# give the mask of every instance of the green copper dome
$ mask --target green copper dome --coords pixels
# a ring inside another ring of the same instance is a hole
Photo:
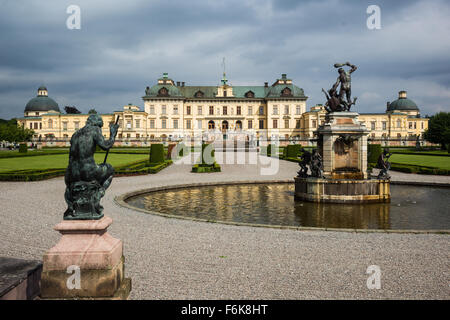
[[[37,97],[33,98],[27,103],[25,108],[25,112],[36,111],[42,112],[47,111],[53,110],[54,111],[60,112],[60,110],[58,104],[51,98],[45,95],[38,95]],[[42,90],[48,91],[47,90],[44,86],[40,86],[42,87],[39,87],[38,92]]]
[[[399,94],[399,98],[396,100],[390,103],[387,108],[387,111],[404,110],[416,110],[418,111],[419,109],[415,102],[410,99],[408,99],[406,95],[406,91],[400,91]]]

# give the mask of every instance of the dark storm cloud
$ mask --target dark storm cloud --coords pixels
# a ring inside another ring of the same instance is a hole
[[[444,1],[342,1],[335,0],[315,1],[272,0],[224,1],[86,1],[5,1],[0,1],[0,118],[21,117],[25,103],[35,95],[38,85],[46,84],[50,94],[61,105],[74,105],[85,112],[92,107],[102,112],[117,110],[127,103],[143,104],[141,98],[145,86],[152,85],[164,71],[176,80],[194,84],[216,85],[220,79],[222,57],[226,57],[227,76],[232,84],[249,84],[262,85],[264,81],[272,82],[284,72],[309,95],[308,106],[323,102],[320,88],[330,86],[337,74],[332,65],[336,62],[350,61],[359,67],[353,78],[355,95],[359,97],[358,112],[384,111],[386,101],[395,99],[398,91],[404,89],[420,106],[424,115],[447,109],[450,96],[450,45],[448,41],[450,5]],[[381,7],[382,30],[368,30],[366,26],[366,7],[374,3]],[[81,7],[81,30],[67,30],[66,25],[66,9],[71,3]]]

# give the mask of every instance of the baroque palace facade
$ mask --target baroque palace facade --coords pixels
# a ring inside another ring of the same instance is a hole
[[[144,102],[144,111],[135,105],[129,104],[121,110],[101,115],[104,122],[103,131],[104,136],[109,138],[109,125],[119,116],[119,130],[117,139],[118,143],[128,145],[132,144],[141,145],[154,140],[170,140],[189,137],[201,136],[208,141],[220,137],[228,139],[245,137],[249,135],[254,138],[277,137],[282,140],[309,140],[314,138],[314,132],[325,120],[325,111],[322,105],[317,105],[306,111],[306,97],[302,88],[297,86],[284,74],[271,85],[266,82],[263,86],[229,86],[225,73],[219,86],[186,86],[184,82],[175,82],[164,73],[154,86],[145,88],[145,94],[142,98]],[[88,114],[62,114],[57,103],[48,96],[47,88],[42,86],[38,90],[38,95],[27,103],[23,117],[18,119],[18,123],[35,131],[34,140],[52,145],[57,142],[67,144],[74,132],[85,125]],[[360,113],[359,120],[364,122],[370,131],[370,137],[377,139],[414,139],[422,134],[428,126],[428,119],[420,117],[419,109],[415,103],[406,97],[406,91],[401,91],[397,100],[388,104],[386,113]]]

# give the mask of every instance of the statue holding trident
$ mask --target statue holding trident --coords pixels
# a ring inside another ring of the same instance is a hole
[[[355,104],[357,99],[356,96],[352,102],[351,97],[351,74],[358,68],[354,65],[350,64],[350,61],[345,63],[338,63],[334,64],[334,68],[338,68],[339,75],[336,82],[328,92],[328,94],[323,88],[322,90],[325,94],[327,101],[325,107],[328,112],[343,111],[350,111],[351,106]],[[345,71],[342,67],[347,66],[351,68],[349,71]],[[339,92],[337,95],[337,90],[340,84]]]
[[[106,162],[109,150],[113,146],[118,129],[118,117],[115,123],[110,125],[110,140],[105,140],[102,133],[103,120],[100,115],[91,113],[84,127],[75,132],[71,139],[71,144],[69,158],[69,163],[65,175],[65,183],[66,185],[65,198],[68,207],[64,215],[64,220],[85,220],[92,219],[96,220],[103,217],[103,208],[100,204],[100,200],[104,195],[106,190],[110,185],[112,181],[114,170],[112,166]],[[94,157],[96,146],[107,151],[104,162],[98,166],[96,163]]]

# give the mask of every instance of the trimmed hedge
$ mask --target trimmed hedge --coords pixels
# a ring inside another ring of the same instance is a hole
[[[152,144],[150,148],[150,154],[149,161],[150,163],[155,165],[160,163],[164,163],[164,148],[163,144]]]
[[[284,156],[287,158],[297,158],[302,152],[302,146],[299,144],[291,144],[284,148]]]
[[[28,149],[28,147],[26,143],[21,143],[19,146],[19,153],[27,153]]]
[[[173,163],[173,161],[171,160],[166,160],[165,162],[157,164],[154,164],[147,161],[145,161],[142,163],[137,163],[133,165],[124,167],[117,169],[115,169],[115,175],[121,176],[126,175],[135,175],[154,174],[160,171]]]
[[[201,164],[204,165],[208,165],[209,167],[209,164],[207,164],[204,157],[205,157],[205,149],[211,144],[202,144],[201,159]],[[213,159],[215,164],[215,152],[214,148],[211,148],[210,154],[208,158]]]
[[[381,145],[379,144],[369,144],[367,145],[368,149],[368,163],[371,164],[377,164],[379,156],[381,155],[383,151]]]
[[[25,153],[21,153],[13,151],[9,151],[1,152],[0,155],[0,159],[12,158],[21,157],[28,157],[37,156],[50,155],[67,154],[69,153],[68,149],[67,151],[58,150],[60,151],[53,151],[49,152],[43,151],[45,152],[39,151],[33,151]]]
[[[426,174],[435,175],[450,175],[450,170],[431,167],[423,166],[412,165],[395,163],[391,163],[391,168],[389,168],[393,171],[398,171],[408,173]]]
[[[34,170],[34,169],[19,170],[4,172],[0,172],[0,181],[38,181],[42,180],[56,177],[61,176],[65,174],[66,169],[60,168],[55,169]]]
[[[221,168],[219,164],[215,162],[211,165],[203,164],[195,164],[192,168],[192,172],[197,173],[219,172],[221,171]]]

